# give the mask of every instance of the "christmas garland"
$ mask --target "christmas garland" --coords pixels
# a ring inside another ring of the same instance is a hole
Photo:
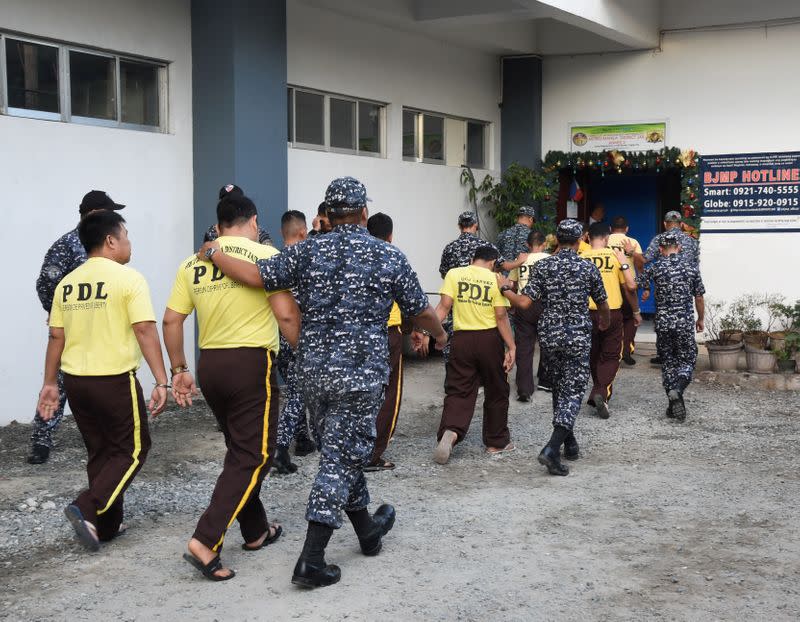
[[[670,169],[679,169],[681,173],[681,209],[684,219],[684,229],[695,236],[699,235],[701,212],[698,194],[699,178],[697,164],[697,153],[692,150],[681,150],[677,148],[665,148],[657,151],[635,152],[614,151],[600,152],[571,152],[551,151],[546,154],[542,164],[546,193],[541,203],[542,220],[554,229],[557,218],[558,195],[560,186],[560,171],[572,169],[573,175],[580,170],[600,171],[602,176],[609,174],[632,174],[644,171],[653,171],[657,173]]]

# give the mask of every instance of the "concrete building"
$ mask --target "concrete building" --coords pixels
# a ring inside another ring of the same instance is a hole
[[[285,2],[188,0],[0,0],[0,164],[5,192],[4,248],[14,266],[5,269],[15,304],[3,314],[2,340],[7,354],[0,361],[0,423],[30,420],[41,380],[46,331],[33,286],[46,247],[77,223],[77,206],[84,192],[98,187],[128,206],[124,212],[134,246],[132,264],[148,278],[158,315],[163,309],[178,262],[196,247],[204,230],[213,222],[217,189],[226,182],[237,182],[257,201],[261,219],[277,239],[280,213],[299,208],[312,218],[329,179],[346,173],[364,180],[373,201],[370,208],[393,216],[396,242],[409,256],[428,292],[439,288],[438,261],[442,246],[456,235],[455,216],[469,205],[459,180],[462,164],[495,177],[513,161],[535,166],[549,150],[569,150],[570,123],[625,123],[654,120],[666,122],[668,145],[714,154],[799,150],[800,122],[793,110],[800,91],[791,69],[800,51],[800,7],[794,1],[694,0],[289,0]],[[710,295],[726,299],[749,291],[781,291],[792,299],[800,298],[800,281],[777,267],[800,259],[796,231],[706,235],[702,241],[702,267]],[[193,327],[187,325],[187,343],[193,343]]]

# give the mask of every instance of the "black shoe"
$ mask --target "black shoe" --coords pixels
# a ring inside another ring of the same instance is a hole
[[[668,392],[669,406],[668,414],[671,410],[671,417],[676,419],[681,422],[685,420],[687,413],[682,395],[678,391],[674,389]]]
[[[656,356],[656,357],[650,359],[650,364],[653,365],[662,365],[663,361],[660,356]]]
[[[373,527],[371,533],[363,539],[359,538],[362,553],[367,556],[375,556],[382,550],[382,537],[386,535],[393,527],[396,517],[396,512],[393,506],[386,504],[382,504],[376,511],[373,516]]]
[[[552,393],[552,387],[546,384],[539,383],[537,387],[538,390],[543,391],[550,393]]]
[[[538,456],[538,462],[547,467],[548,472],[553,475],[565,476],[569,474],[569,469],[561,463],[558,455],[549,445],[544,447]]]
[[[636,360],[630,354],[626,354],[622,359],[623,362],[630,366],[632,366],[636,364]]]
[[[573,461],[579,459],[579,446],[577,441],[573,434],[571,434],[565,439],[564,446],[563,458]]]
[[[602,419],[608,419],[610,416],[610,412],[608,408],[606,400],[604,396],[600,394],[597,394],[593,396],[592,400],[596,409],[597,415]]]
[[[315,442],[306,436],[302,436],[296,439],[295,448],[294,452],[296,456],[300,457],[308,455],[316,451],[317,449]]]
[[[328,586],[339,582],[341,575],[341,571],[338,566],[326,564],[323,559],[322,565],[318,565],[308,562],[301,557],[295,566],[291,582],[296,585],[306,588],[312,588]]]
[[[518,393],[517,401],[522,402],[529,402],[530,400],[530,396],[526,394],[520,393],[519,395]]]
[[[277,449],[273,466],[278,474],[282,474],[282,475],[295,473],[298,468],[291,460],[288,448],[279,446]]]
[[[43,464],[48,461],[50,453],[50,448],[47,446],[38,444],[34,444],[30,454],[27,459],[28,464]]]

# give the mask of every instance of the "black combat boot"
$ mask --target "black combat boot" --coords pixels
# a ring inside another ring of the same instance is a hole
[[[547,445],[542,449],[537,459],[539,463],[547,467],[548,472],[553,475],[565,476],[569,474],[569,469],[560,462],[560,450],[570,432],[568,429],[559,425],[554,425],[553,432],[551,438]]]
[[[277,449],[273,466],[278,474],[282,474],[282,475],[295,473],[298,467],[293,462],[292,464],[289,451],[287,447],[278,446]]]
[[[337,583],[341,577],[341,569],[335,565],[330,565],[325,562],[324,555],[325,549],[333,532],[333,528],[321,523],[310,521],[304,546],[293,572],[292,583],[305,588],[313,588],[327,586]]]
[[[316,451],[317,449],[316,443],[309,437],[307,432],[303,431],[296,437],[294,456],[302,457],[310,454]]]
[[[568,460],[572,460],[573,461],[578,459],[580,454],[579,446],[577,441],[572,430],[569,434],[564,441],[564,448],[563,457]]]
[[[50,453],[50,449],[47,445],[35,444],[32,447],[31,452],[27,459],[27,463],[36,465],[45,463],[48,461]]]
[[[395,522],[396,514],[394,507],[384,503],[376,511],[371,518],[366,508],[352,512],[346,512],[358,537],[362,553],[367,556],[375,556],[382,550],[382,539],[392,528]]]

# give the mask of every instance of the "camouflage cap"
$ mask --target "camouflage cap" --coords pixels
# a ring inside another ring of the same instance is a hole
[[[459,227],[464,228],[470,227],[478,223],[477,217],[475,213],[471,211],[464,211],[459,215],[458,220]]]
[[[681,222],[682,220],[681,214],[677,211],[668,211],[664,218],[664,222]]]
[[[680,243],[679,237],[675,231],[669,231],[661,234],[659,238],[659,246],[664,247],[678,246]]]
[[[556,233],[558,238],[568,238],[577,240],[583,235],[583,226],[579,221],[572,219],[564,219],[558,224]]]
[[[362,209],[366,207],[366,203],[371,200],[366,196],[366,188],[361,182],[354,178],[349,176],[335,179],[329,184],[325,194],[325,203],[329,209],[333,209],[341,211],[353,211]]]
[[[518,211],[518,216],[526,216],[536,219],[536,211],[534,207],[528,206],[521,206]]]

